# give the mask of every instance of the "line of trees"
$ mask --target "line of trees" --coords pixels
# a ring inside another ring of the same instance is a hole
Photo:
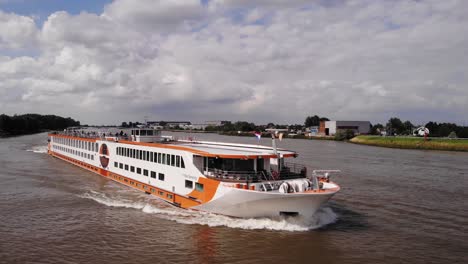
[[[455,137],[468,138],[468,127],[463,126],[459,126],[453,123],[439,123],[430,121],[423,126],[429,129],[430,132],[429,137]],[[387,134],[391,135],[395,134],[400,135],[412,135],[415,128],[422,126],[420,125],[416,126],[409,121],[408,120],[404,122],[397,117],[393,117],[389,119],[386,125],[379,124],[373,125],[371,130],[371,134],[379,135],[381,131],[387,131]]]
[[[0,135],[17,135],[35,133],[40,132],[46,130],[59,130],[64,129],[71,126],[80,126],[80,122],[75,120],[70,117],[66,118],[54,115],[48,115],[30,114],[7,116],[9,115],[2,114],[0,117]]]

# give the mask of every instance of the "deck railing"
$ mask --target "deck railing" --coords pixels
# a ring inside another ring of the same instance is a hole
[[[301,164],[286,162],[284,162],[284,163],[281,167],[279,174],[280,179],[286,179],[303,178],[307,177],[307,168],[305,165]]]
[[[279,173],[275,170],[268,171],[264,170],[260,171],[241,171],[225,170],[213,168],[210,168],[204,172],[207,177],[223,181],[240,182],[255,182],[272,181],[285,180],[290,179],[303,178],[307,177],[307,170],[305,165],[298,164],[294,163],[284,163]]]
[[[213,168],[209,168],[205,173],[206,177],[217,179],[222,181],[243,182],[256,182],[272,180],[271,175],[266,171],[239,171],[225,170]]]

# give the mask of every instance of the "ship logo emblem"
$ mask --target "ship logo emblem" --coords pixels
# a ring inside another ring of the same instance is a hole
[[[101,144],[99,151],[100,157],[100,162],[103,168],[107,168],[109,163],[109,158],[106,156],[109,156],[109,152],[108,148],[106,144]]]

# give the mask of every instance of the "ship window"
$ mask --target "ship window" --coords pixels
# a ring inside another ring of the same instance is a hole
[[[158,158],[157,159],[157,163],[161,163],[161,153],[157,153]]]
[[[116,162],[114,162],[114,167],[118,168],[116,167],[118,167],[118,163]]]
[[[134,166],[130,166],[130,170],[131,172],[135,172],[135,167]]]
[[[135,135],[138,136],[140,135],[139,130],[135,130]]]
[[[122,169],[123,169],[123,164],[121,163],[119,163],[119,168]]]
[[[151,188],[150,189],[151,192],[155,192],[155,189]]]
[[[141,130],[140,133],[141,136],[146,136],[146,130]]]
[[[158,191],[158,194],[162,196],[164,195],[164,192],[160,191]]]
[[[176,167],[180,167],[180,156],[176,156]]]
[[[151,172],[151,178],[156,178],[156,172],[152,171]]]
[[[163,173],[159,173],[158,175],[158,179],[162,181],[164,181],[165,175]]]
[[[175,155],[171,155],[171,164],[169,165],[174,166],[175,166]]]
[[[137,173],[140,174],[141,174],[141,168],[138,168],[137,166]]]
[[[147,133],[148,136],[153,136],[153,130],[148,130]]]
[[[132,149],[132,158],[136,158],[135,149]]]
[[[129,171],[127,170],[129,170],[129,165],[127,164],[125,164],[125,170]]]
[[[182,156],[181,158],[181,168],[185,168],[185,166],[184,161]]]
[[[154,160],[154,153],[152,152],[150,152],[150,160],[149,161],[153,162]]]
[[[165,164],[166,156],[167,155],[163,153],[162,156],[161,163],[164,164]]]
[[[141,159],[142,161],[143,157],[143,151],[141,150],[139,150],[139,159]]]
[[[170,199],[174,198],[173,197],[173,195],[171,194],[167,194],[167,197]]]
[[[146,151],[146,160],[149,161],[150,159],[150,152],[148,151]]]
[[[146,176],[148,176],[148,170],[146,169],[143,170],[143,175]]]
[[[193,187],[193,181],[187,180],[185,180],[185,187],[188,188],[192,189]]]
[[[166,154],[166,165],[170,165],[170,157],[171,155],[170,154]]]
[[[198,191],[203,192],[204,188],[204,185],[200,183],[195,183],[195,189]]]
[[[98,152],[98,143],[95,143],[95,152]]]

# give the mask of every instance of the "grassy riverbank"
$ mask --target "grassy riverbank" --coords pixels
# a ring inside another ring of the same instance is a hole
[[[366,136],[357,136],[350,140],[351,144],[352,143],[375,146],[394,148],[407,149],[414,149],[437,150],[460,151],[468,151],[468,139],[458,139],[436,138],[431,138],[426,141],[422,138],[416,137],[398,137]]]

